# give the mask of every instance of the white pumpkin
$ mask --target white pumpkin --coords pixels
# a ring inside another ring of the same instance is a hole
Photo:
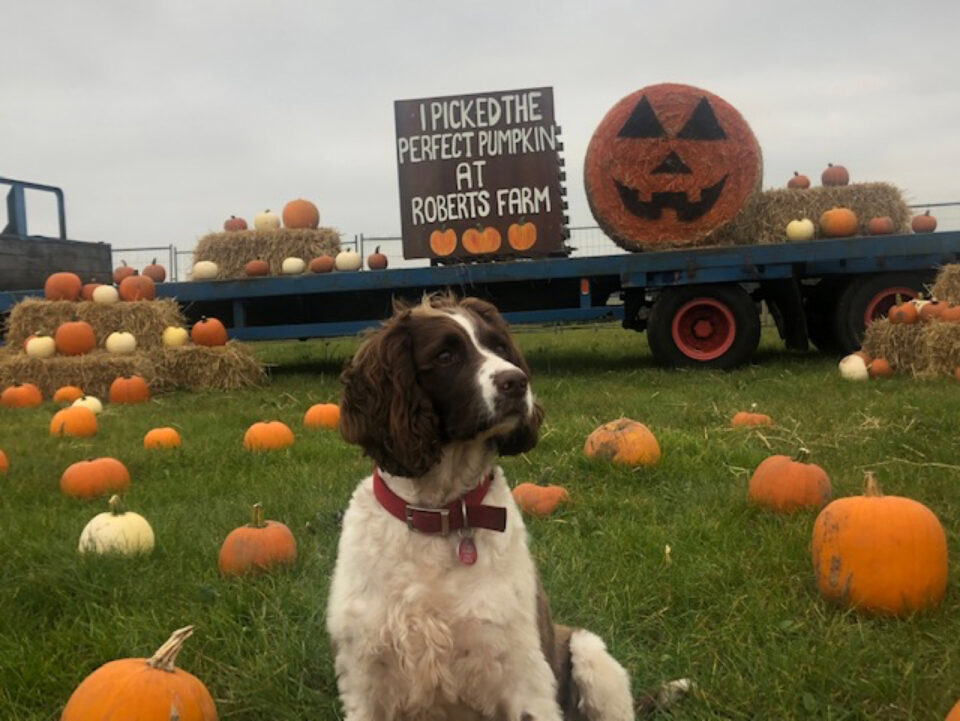
[[[335,268],[339,271],[354,271],[359,270],[362,266],[362,258],[360,254],[353,250],[345,250],[338,253],[335,259]]]
[[[862,356],[854,354],[851,354],[842,358],[838,365],[841,376],[846,380],[855,381],[866,381],[869,377],[867,366]]]
[[[105,342],[105,347],[108,352],[116,354],[131,354],[137,349],[137,342],[135,336],[129,332],[111,332],[108,336]]]
[[[302,274],[306,268],[306,264],[303,259],[295,257],[288,257],[283,260],[281,267],[281,273],[285,275],[295,275]]]
[[[185,345],[189,338],[189,332],[183,327],[170,326],[164,329],[162,336],[162,344],[166,347],[176,347]]]
[[[218,265],[212,261],[199,261],[194,264],[191,275],[192,280],[211,280],[216,278],[219,272]]]
[[[117,288],[111,285],[101,285],[94,289],[92,296],[93,302],[101,304],[112,304],[119,301],[119,294]]]
[[[56,354],[56,347],[54,339],[50,336],[46,335],[38,335],[29,339],[25,345],[25,350],[28,356],[35,358],[49,358]]]
[[[280,228],[281,224],[281,220],[278,215],[269,210],[262,211],[254,216],[254,226],[256,230],[276,230]]]
[[[793,242],[798,242],[807,241],[813,239],[815,235],[815,227],[813,221],[807,218],[796,220],[791,220],[786,227],[786,235],[789,240]]]
[[[94,553],[98,554],[115,553],[131,556],[152,551],[155,543],[154,533],[151,526],[144,517],[136,513],[122,510],[119,496],[115,495],[109,501],[110,511],[99,514],[89,521],[81,533],[78,547],[79,553]]]
[[[75,400],[72,404],[74,406],[78,406],[85,407],[92,411],[95,414],[99,414],[103,411],[103,406],[100,400],[94,396],[86,395]]]

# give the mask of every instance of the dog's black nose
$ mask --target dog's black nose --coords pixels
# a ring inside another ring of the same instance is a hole
[[[526,393],[528,382],[527,377],[521,370],[516,369],[512,370],[506,370],[497,372],[493,377],[493,382],[495,387],[500,394],[508,397],[517,398],[521,397]]]

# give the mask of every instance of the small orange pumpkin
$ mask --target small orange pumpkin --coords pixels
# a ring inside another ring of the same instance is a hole
[[[83,285],[80,294],[80,300],[87,301],[93,301],[93,292],[103,284],[96,281],[96,279],[91,279],[91,282]]]
[[[143,269],[142,276],[151,280],[155,283],[161,283],[165,281],[166,277],[166,271],[164,267],[157,263],[157,259],[155,257],[150,264]]]
[[[57,411],[50,422],[49,431],[51,436],[91,437],[97,433],[98,427],[96,415],[92,410],[83,406],[70,406]]]
[[[301,199],[297,199],[287,203],[284,207],[282,213],[283,225],[287,228],[299,228],[316,229],[319,224],[319,212],[315,204],[307,200]]]
[[[260,258],[249,261],[245,264],[244,269],[246,276],[251,277],[260,277],[268,275],[270,270],[268,262]]]
[[[948,559],[945,533],[937,518],[929,508],[910,498],[882,495],[874,473],[868,472],[865,477],[864,494],[835,500],[822,510],[815,521],[812,535],[811,552],[817,587],[824,598],[863,611],[900,616],[934,607],[939,604],[945,593],[948,570]]]
[[[936,300],[930,300],[923,303],[919,309],[919,319],[924,322],[925,322],[935,319],[939,319],[946,307],[946,304]]]
[[[937,221],[935,217],[930,215],[930,211],[928,209],[924,214],[914,216],[911,221],[911,229],[916,233],[934,232],[937,226]]]
[[[109,391],[109,400],[112,403],[123,404],[134,404],[146,402],[150,399],[149,387],[145,379],[138,375],[117,377],[111,384]]]
[[[587,437],[583,451],[590,458],[598,457],[607,459],[614,463],[632,466],[653,466],[660,460],[661,452],[658,442],[652,432],[643,424],[628,418],[621,418],[601,425]]]
[[[193,633],[193,626],[187,626],[174,632],[151,658],[127,658],[112,661],[101,666],[83,680],[70,697],[60,717],[60,721],[88,721],[92,719],[125,718],[164,721],[175,719],[182,721],[218,721],[214,700],[205,686],[196,676],[174,666],[175,660],[184,642]]]
[[[191,339],[195,345],[211,346],[222,346],[226,344],[228,340],[228,335],[224,326],[220,320],[213,318],[201,317],[200,321],[194,324],[191,331]]]
[[[569,500],[569,494],[563,487],[554,485],[540,486],[530,483],[521,483],[512,490],[513,497],[518,506],[525,512],[538,516],[546,516],[551,514],[557,507],[561,503]]]
[[[128,469],[121,461],[111,457],[100,457],[102,458],[88,459],[74,463],[65,470],[60,479],[60,491],[67,495],[80,498],[91,498],[109,493],[121,493],[129,487],[131,479]]]
[[[535,224],[531,222],[526,222],[521,218],[519,223],[514,223],[509,226],[507,233],[508,244],[515,250],[520,251],[524,251],[529,249],[534,246],[537,240],[537,228]]]
[[[828,167],[822,172],[821,179],[822,185],[827,186],[844,186],[849,184],[849,174],[846,168],[841,165],[834,165],[828,162]]]
[[[324,255],[313,258],[310,262],[309,267],[310,273],[328,273],[334,270],[335,264],[335,259],[328,255]]]
[[[60,272],[54,273],[47,277],[44,286],[44,297],[48,300],[60,300],[77,301],[80,297],[83,284],[79,277],[75,274],[71,272]]]
[[[770,415],[755,412],[739,411],[731,418],[730,427],[744,427],[767,426],[773,426],[774,422]]]
[[[264,511],[261,502],[252,507],[252,520],[250,524],[236,528],[227,535],[220,549],[218,559],[218,568],[224,576],[263,572],[275,567],[293,565],[296,559],[296,541],[289,528],[283,523],[264,519]]]
[[[180,447],[182,440],[180,435],[173,427],[161,427],[152,429],[145,434],[143,442],[144,448],[149,450],[156,449],[166,449]]]
[[[859,227],[859,222],[855,213],[848,208],[837,207],[826,211],[820,217],[819,222],[821,234],[826,237],[849,237],[857,234]]]
[[[788,180],[787,188],[792,189],[808,189],[811,183],[807,176],[799,173],[798,171],[794,171],[794,175]]]
[[[806,462],[810,452],[802,447],[794,460],[785,455],[772,455],[763,460],[754,471],[749,481],[748,490],[748,497],[751,502],[773,511],[788,512],[810,508],[819,509],[830,500],[832,490],[829,478],[824,470],[818,465]]]
[[[911,299],[893,306],[888,313],[888,318],[892,324],[914,324],[918,322],[919,318],[919,312],[916,305]]]
[[[894,371],[888,360],[881,358],[876,358],[867,364],[867,369],[871,378],[886,378],[894,375]]]
[[[132,275],[136,272],[134,268],[130,267],[126,262],[122,260],[121,265],[114,270],[113,275],[114,284],[118,285],[126,278]]]
[[[91,325],[84,321],[76,320],[63,323],[56,329],[54,337],[57,352],[63,355],[74,356],[89,353],[96,347],[96,339],[94,331]]]
[[[308,428],[324,428],[333,429],[337,428],[340,416],[340,410],[338,404],[328,403],[319,403],[312,406],[306,411],[303,421],[304,426]]]
[[[53,396],[53,401],[61,405],[71,404],[76,400],[84,396],[83,390],[77,386],[67,385],[56,390]]]
[[[896,228],[892,219],[889,216],[873,217],[867,223],[867,232],[871,235],[883,235],[895,233]]]
[[[118,289],[118,293],[121,300],[125,301],[148,300],[155,300],[156,293],[154,280],[147,276],[137,274],[135,270],[134,273],[130,275],[120,282]]]
[[[500,232],[496,229],[490,226],[484,228],[478,225],[478,227],[469,229],[464,232],[461,240],[464,248],[469,252],[475,254],[484,254],[493,253],[499,250],[502,240]]]
[[[0,396],[0,406],[11,408],[18,408],[35,407],[41,405],[43,401],[42,393],[36,385],[29,383],[20,384],[16,383],[4,389]]]
[[[457,244],[457,237],[456,232],[452,229],[438,229],[431,232],[429,240],[430,249],[436,256],[447,256],[451,254],[455,251]]]
[[[245,433],[243,443],[245,449],[255,451],[284,449],[292,445],[294,441],[294,434],[287,425],[279,421],[263,421],[252,424]]]
[[[0,474],[6,474],[9,470],[9,462],[6,453],[2,450],[0,450]]]

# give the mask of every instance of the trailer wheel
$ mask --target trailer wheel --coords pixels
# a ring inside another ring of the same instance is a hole
[[[651,310],[647,326],[648,343],[655,360],[663,365],[721,369],[729,369],[749,361],[759,342],[760,322],[755,303],[740,286],[706,285],[667,289],[662,292]]]
[[[906,300],[915,297],[924,290],[924,286],[930,279],[929,275],[917,273],[889,273],[879,275],[857,278],[850,282],[840,295],[837,301],[834,313],[834,334],[839,345],[839,350],[844,353],[852,353],[860,348],[866,327],[873,321],[886,316],[891,307],[895,304],[897,295]]]

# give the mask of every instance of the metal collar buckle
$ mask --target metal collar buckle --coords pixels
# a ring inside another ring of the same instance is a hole
[[[450,529],[450,509],[446,508],[439,509],[414,506],[408,504],[405,509],[405,518],[408,529],[422,533],[427,533],[417,528],[413,523],[413,512],[439,514],[441,522],[441,529],[438,533],[443,536],[449,535]]]

